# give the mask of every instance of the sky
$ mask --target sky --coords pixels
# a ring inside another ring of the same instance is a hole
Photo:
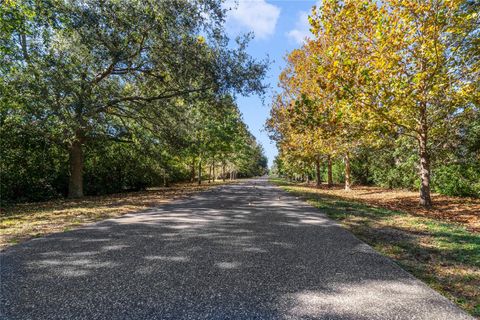
[[[265,81],[269,88],[263,102],[260,96],[237,97],[237,102],[250,131],[264,148],[270,167],[277,152],[275,144],[271,142],[264,128],[265,122],[269,115],[271,98],[274,92],[280,91],[277,86],[279,74],[285,65],[284,59],[288,52],[301,46],[304,40],[309,34],[308,15],[312,7],[317,2],[313,0],[237,0],[236,2],[228,0],[226,5],[231,9],[227,15],[226,29],[228,34],[231,38],[252,31],[255,37],[251,42],[247,51],[254,58],[261,60],[268,56],[271,63]]]

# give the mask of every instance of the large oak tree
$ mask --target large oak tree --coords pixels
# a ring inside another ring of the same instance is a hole
[[[194,104],[198,101],[229,93],[263,92],[264,86],[261,82],[267,65],[255,61],[245,53],[248,37],[238,39],[236,48],[231,47],[223,29],[225,13],[220,0],[173,0],[169,1],[141,0],[87,0],[83,1],[31,0],[20,3],[8,2],[2,9],[1,67],[3,100],[9,112],[20,112],[34,125],[50,126],[47,137],[68,148],[70,168],[69,197],[81,197],[83,193],[84,146],[91,141],[102,139],[123,139],[128,136],[132,127],[141,127],[162,139],[172,138],[175,132],[168,119],[175,115],[177,105]]]

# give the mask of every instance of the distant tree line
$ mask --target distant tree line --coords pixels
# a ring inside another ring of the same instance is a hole
[[[168,184],[175,181],[243,177],[263,174],[267,167],[262,148],[248,130],[235,103],[235,94],[263,93],[266,87],[262,82],[267,66],[267,61],[255,61],[245,52],[250,36],[236,38],[236,46],[232,46],[224,31],[225,10],[220,0],[171,0],[167,1],[145,0],[90,0],[82,1],[31,0],[27,1],[2,1],[0,8],[0,102],[1,202],[42,200],[58,196],[81,197],[85,194],[101,194]]]
[[[279,149],[279,155],[275,162],[275,172],[293,179],[316,178],[318,185],[323,179],[329,186],[334,182],[343,182],[347,191],[353,183],[374,184],[392,188],[419,188],[421,205],[428,207],[432,205],[430,193],[432,189],[443,194],[480,197],[480,5],[479,1],[463,0],[446,1],[382,0],[352,1],[324,0],[318,8],[314,7],[309,19],[313,36],[300,48],[291,52],[287,58],[287,65],[280,77],[281,92],[275,96],[267,126]]]

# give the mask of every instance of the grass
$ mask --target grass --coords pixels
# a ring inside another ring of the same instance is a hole
[[[218,181],[209,184],[205,182],[201,185],[190,183],[177,184],[167,188],[158,188],[146,191],[122,193],[103,196],[91,196],[78,199],[60,199],[43,202],[19,204],[0,209],[0,250],[33,238],[57,232],[65,232],[86,224],[105,219],[120,216],[125,214],[144,210],[172,200],[176,198],[191,194],[224,182]]]
[[[466,224],[453,219],[435,215],[416,214],[402,210],[396,210],[390,205],[386,208],[378,205],[378,201],[373,201],[369,205],[368,200],[350,199],[356,196],[344,192],[342,197],[333,195],[327,190],[289,183],[280,179],[272,179],[273,182],[280,186],[285,190],[303,198],[333,219],[340,221],[342,225],[378,251],[394,260],[405,269],[454,302],[466,311],[480,319],[480,233]]]

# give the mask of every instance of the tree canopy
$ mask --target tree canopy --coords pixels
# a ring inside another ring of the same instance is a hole
[[[65,178],[68,177],[68,195],[80,198],[84,193],[84,182],[106,174],[97,161],[121,166],[123,155],[131,161],[132,173],[139,167],[154,173],[138,184],[151,184],[157,175],[182,175],[181,163],[195,158],[216,157],[234,167],[241,166],[228,158],[234,153],[262,152],[244,125],[233,98],[237,94],[263,93],[266,87],[262,82],[268,61],[256,61],[245,52],[250,36],[237,38],[233,47],[223,28],[226,13],[220,0],[171,1],[101,0],[73,1],[31,0],[22,2],[5,1],[0,9],[1,33],[0,49],[2,149],[2,191],[12,198],[27,196],[24,179],[37,179],[31,186],[44,191],[51,188],[65,192]],[[132,187],[130,182],[121,183],[121,187],[113,188],[105,181],[95,188],[90,182],[87,189],[114,189]],[[265,167],[244,173],[258,174]],[[44,167],[45,173],[31,172]]]
[[[434,181],[434,189],[452,194],[479,195],[478,178],[480,174],[479,148],[465,148],[462,143],[466,139],[478,140],[478,135],[472,127],[477,127],[479,108],[479,58],[480,20],[477,3],[470,1],[399,1],[395,0],[373,1],[350,1],[324,0],[319,8],[314,7],[309,18],[313,38],[287,56],[287,66],[279,79],[282,90],[274,100],[267,125],[278,144],[282,161],[277,161],[277,167],[287,168],[293,155],[302,156],[307,163],[319,157],[343,156],[345,172],[343,178],[347,190],[350,186],[350,162],[352,157],[359,161],[357,179],[370,183],[382,183],[388,180],[387,176],[403,165],[404,175],[411,176],[411,172],[418,171],[418,178],[398,186],[410,188],[417,184],[420,189],[420,203],[427,207],[431,206],[432,161],[440,173]],[[452,174],[471,185],[451,193],[442,172],[448,176]],[[388,169],[374,158],[391,158]],[[401,159],[404,155],[395,154],[396,149],[402,149],[412,156]],[[377,176],[379,164],[386,170]],[[459,148],[464,149],[464,156],[458,157]],[[417,169],[413,164],[412,160],[418,163]]]

